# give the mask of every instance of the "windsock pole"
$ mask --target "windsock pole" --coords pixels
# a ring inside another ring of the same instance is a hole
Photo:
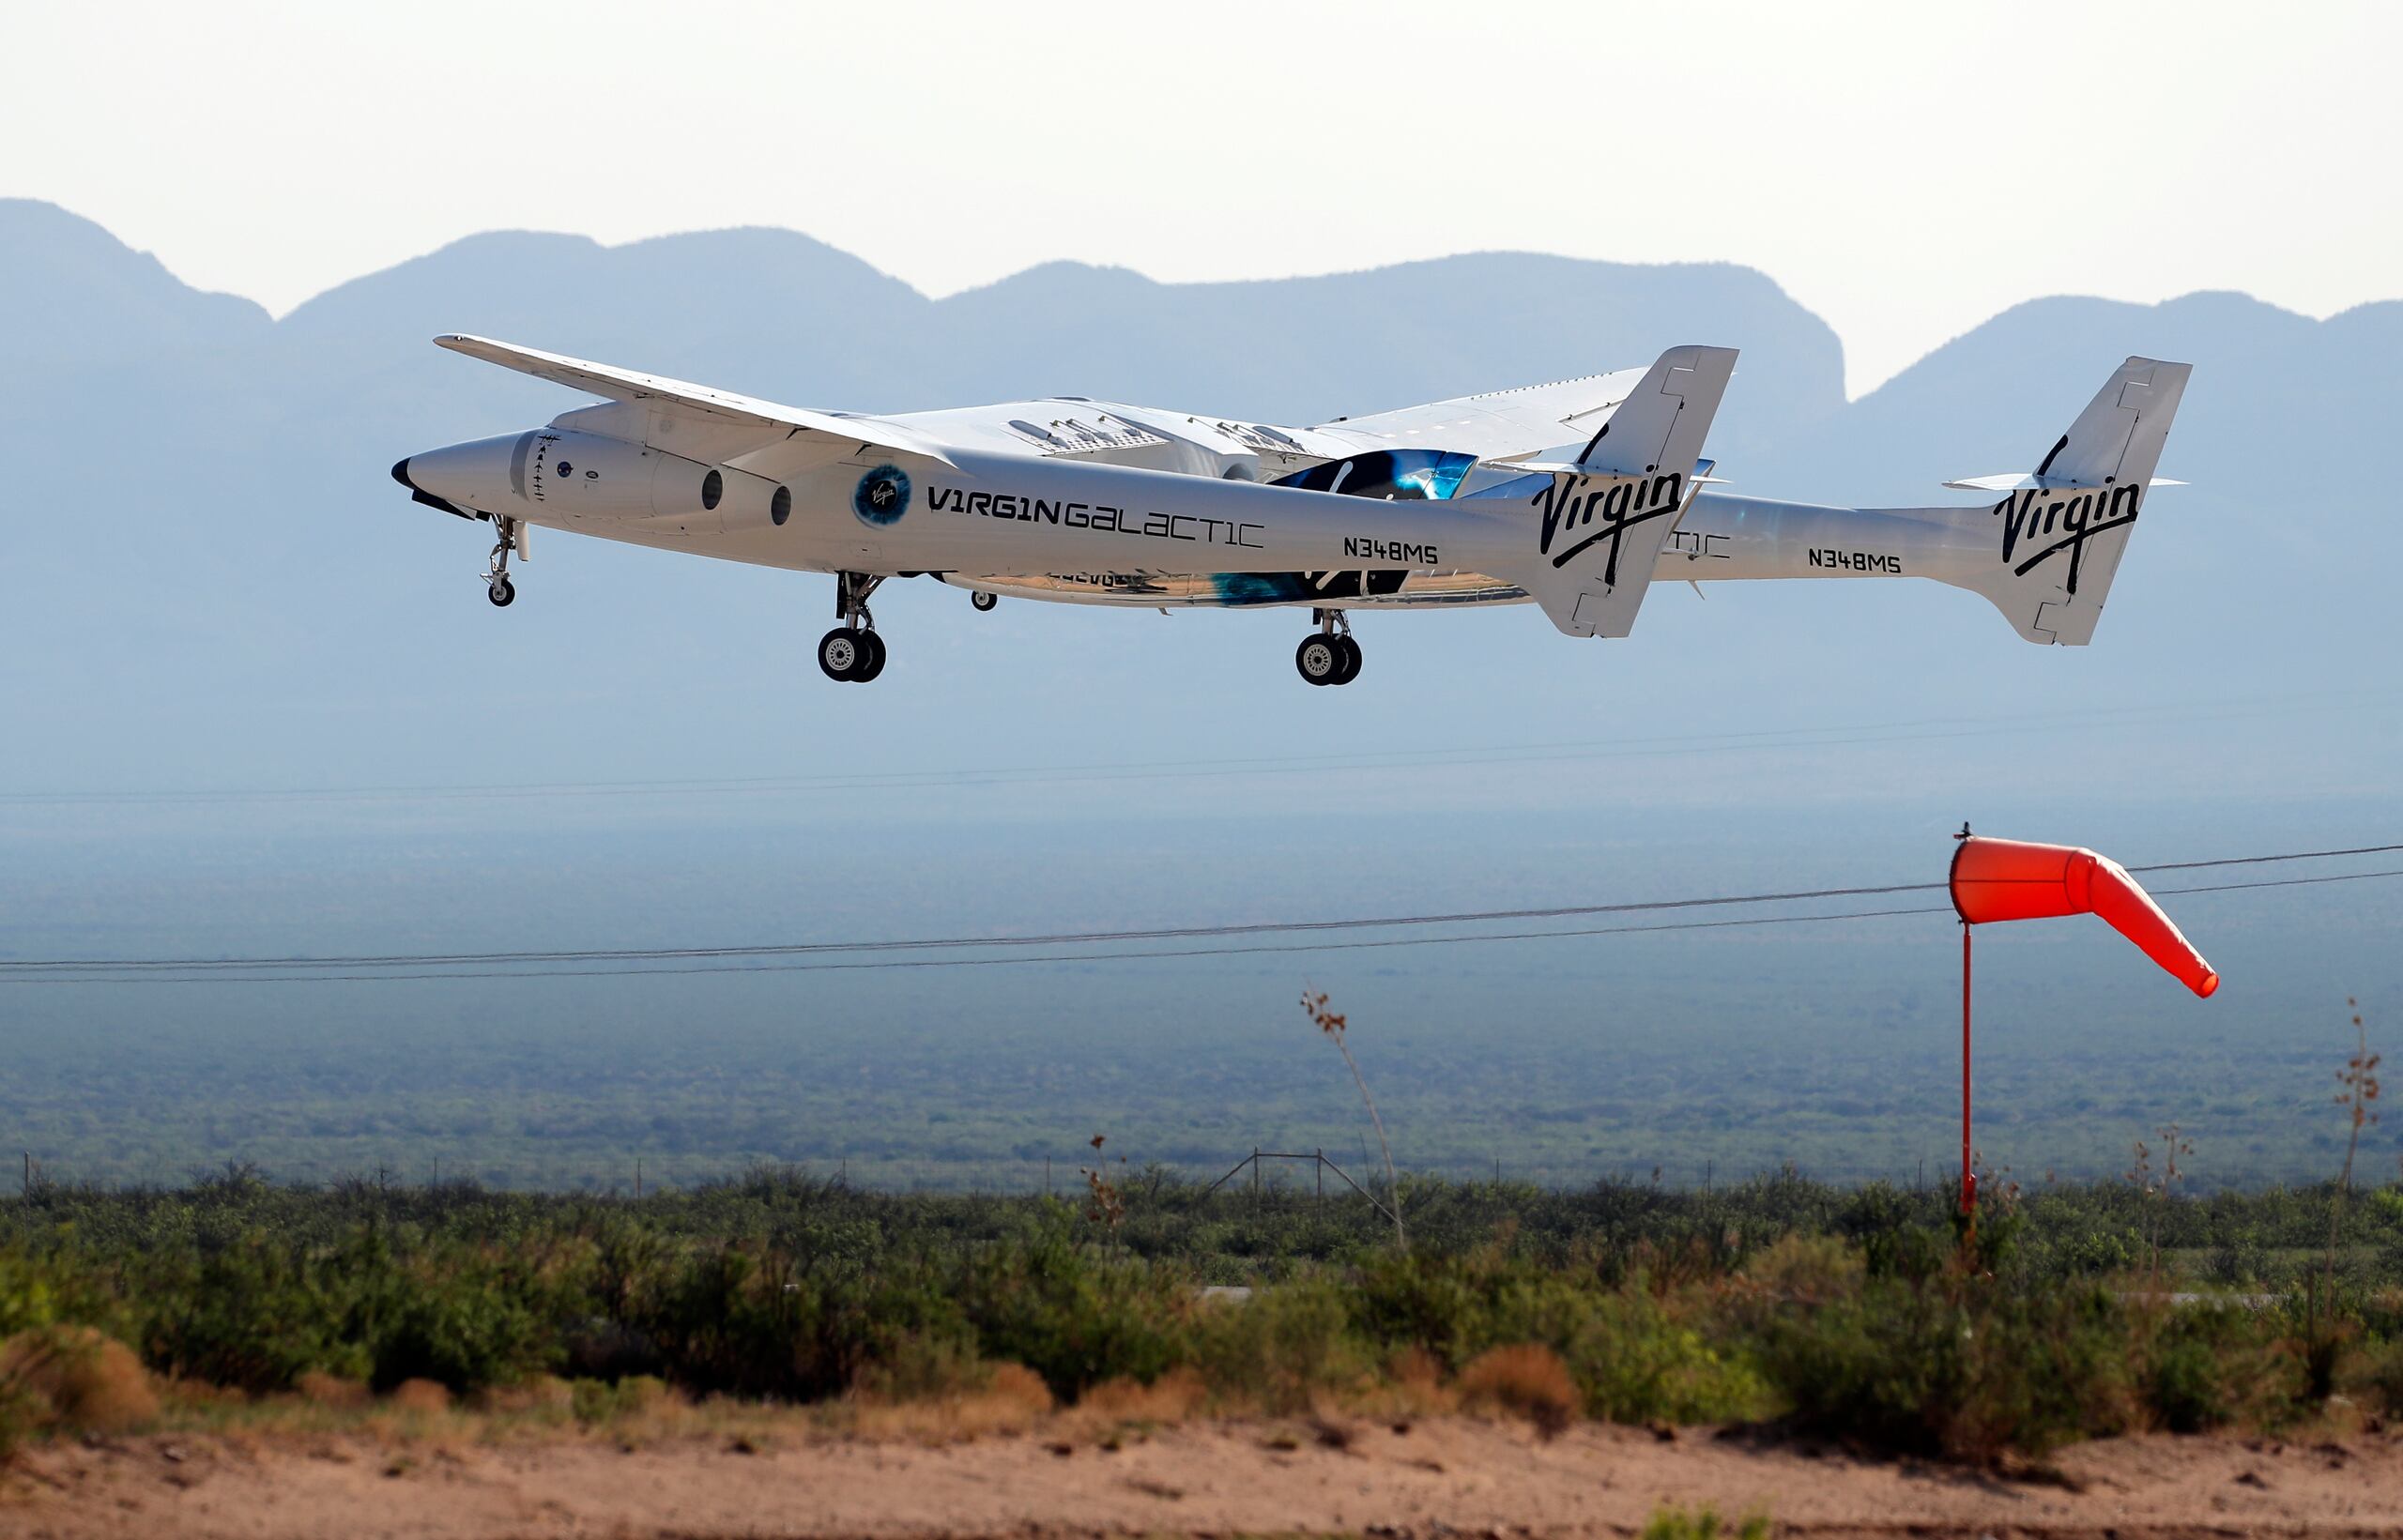
[[[1960,1197],[1962,1214],[1974,1218],[1977,1179],[1973,1168],[1971,1020],[1972,934],[1970,922],[1962,921],[1963,978],[1962,983],[1962,1174]]]

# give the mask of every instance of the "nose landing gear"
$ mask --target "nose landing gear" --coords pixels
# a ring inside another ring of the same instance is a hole
[[[884,579],[880,575],[846,572],[838,574],[837,614],[844,623],[822,636],[818,646],[818,661],[823,674],[838,682],[870,682],[881,674],[888,649],[876,631],[865,601]]]
[[[1362,665],[1362,650],[1350,633],[1348,619],[1339,609],[1315,609],[1312,616],[1322,629],[1300,643],[1295,653],[1296,669],[1306,682],[1315,686],[1348,684],[1357,678]]]
[[[487,572],[483,576],[487,586],[489,602],[496,607],[508,607],[515,598],[514,587],[508,574],[508,563],[513,551],[518,548],[522,540],[522,526],[514,519],[495,515],[493,519],[498,535],[498,540],[490,556]]]

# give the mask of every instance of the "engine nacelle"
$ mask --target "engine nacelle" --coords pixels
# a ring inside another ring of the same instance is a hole
[[[458,445],[412,456],[394,467],[394,477],[439,507],[568,523],[640,524],[659,535],[721,534],[782,526],[790,516],[794,501],[787,486],[731,467],[709,465],[639,443],[571,429],[550,428]]]
[[[545,511],[566,519],[620,521],[667,518],[698,520],[713,512],[723,500],[727,472],[636,443],[580,433],[552,430],[526,435],[522,465],[513,465],[512,488]]]
[[[721,532],[729,533],[785,526],[791,513],[793,500],[789,490],[781,484],[749,473],[727,467],[719,467],[713,472],[719,479],[715,507]]]

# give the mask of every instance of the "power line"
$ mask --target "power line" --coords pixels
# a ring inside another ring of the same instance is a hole
[[[967,958],[909,958],[794,963],[749,962],[737,959],[831,953],[952,949],[1008,949],[1144,940],[1204,938],[1483,921],[1558,918],[1942,890],[1944,882],[1468,913],[1464,914],[1111,932],[1061,933],[1055,936],[804,944],[763,948],[647,949],[233,960],[130,959],[8,963],[0,983],[396,982],[881,969],[1158,959],[1481,943],[1814,922],[1951,912],[1949,906],[1613,926],[1366,940],[1251,944],[1163,950]],[[2142,865],[2130,871],[2194,870],[2399,851],[2403,844]],[[2166,895],[2317,885],[2403,877],[2400,869],[2166,889]],[[560,962],[664,963],[691,966],[558,968]],[[342,968],[376,968],[354,973],[310,971]],[[439,972],[386,971],[438,967]]]

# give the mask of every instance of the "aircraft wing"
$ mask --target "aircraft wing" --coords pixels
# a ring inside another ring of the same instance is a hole
[[[444,348],[616,402],[661,405],[678,415],[698,418],[717,427],[773,429],[773,443],[804,433],[821,435],[830,443],[869,444],[952,464],[941,446],[898,426],[875,419],[788,406],[690,383],[635,372],[470,335],[447,334],[434,340]]]
[[[1432,449],[1473,454],[1483,461],[1507,460],[1585,441],[1645,377],[1641,368],[1561,382],[1486,393],[1318,424],[1314,430],[1364,447]]]

